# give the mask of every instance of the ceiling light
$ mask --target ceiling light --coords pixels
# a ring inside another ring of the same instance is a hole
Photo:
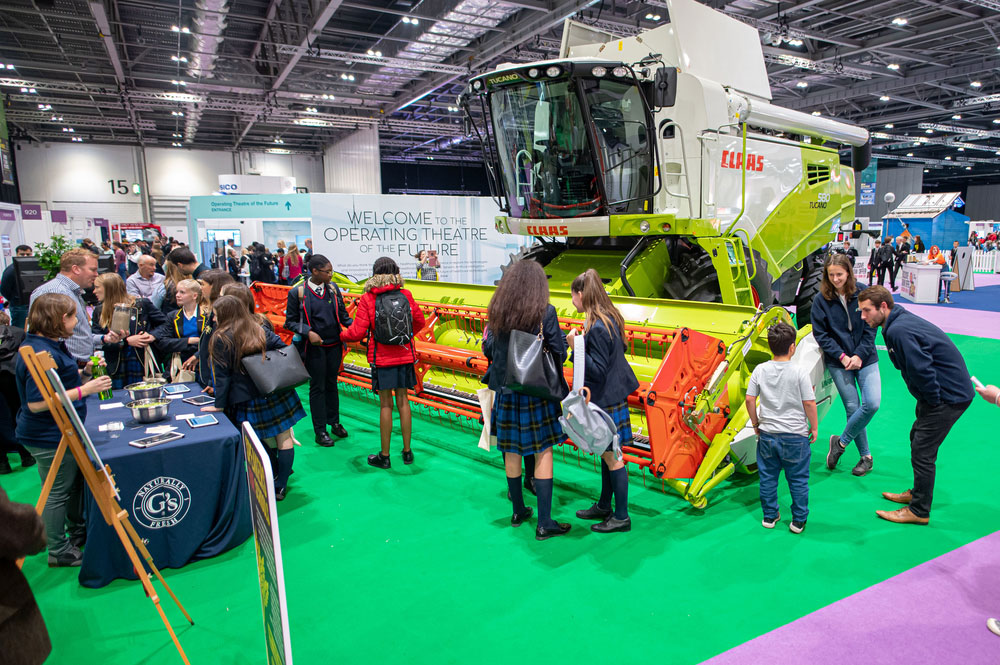
[[[894,128],[894,124],[892,123],[886,123],[883,128],[890,129]]]
[[[171,58],[172,61],[182,63],[187,63],[188,61],[187,57],[183,56],[176,55],[172,55]]]
[[[954,120],[961,120],[962,118],[962,116],[960,114],[956,114],[952,116],[953,121]]]
[[[174,132],[172,135],[173,138],[182,138],[182,134]]]
[[[307,117],[305,118],[298,118],[293,120],[294,124],[305,126],[320,127],[330,127],[334,124],[328,121],[316,118]]]
[[[809,85],[809,83],[805,81],[800,81],[796,83],[796,87],[801,88],[807,88]]]
[[[187,27],[180,27],[176,25],[171,25],[171,31],[180,33],[189,34],[191,30]]]
[[[78,137],[74,136],[75,137],[71,137],[71,141],[76,142],[83,142],[83,141],[82,137]]]
[[[1000,118],[996,118],[991,121],[995,124],[1000,124]]]
[[[276,137],[273,142],[276,144],[284,144],[284,143],[283,139]]]
[[[797,39],[792,39],[788,41],[788,45],[795,47],[800,47],[804,44],[803,40],[799,39],[795,38]]]
[[[171,83],[175,85],[182,86],[186,86],[186,82],[182,80],[171,80]]]
[[[966,165],[965,170],[972,170],[972,167],[971,166],[967,166]]]
[[[49,104],[38,104],[38,109],[44,111],[51,110],[52,106]]]
[[[657,21],[661,20],[661,16],[657,14],[652,15],[652,19],[653,21]]]
[[[925,132],[927,134],[932,134],[933,132],[933,130],[931,129],[926,129]]]
[[[821,114],[821,112],[817,110],[818,111],[813,111],[812,114],[814,116],[820,116]]]
[[[647,20],[651,20],[653,19],[653,15],[652,13],[648,13],[645,15],[645,19]]]
[[[331,94],[324,94],[320,97],[325,100],[331,101],[335,100],[335,96]]]
[[[8,70],[13,70],[15,69],[15,65],[8,63],[4,67]]]
[[[36,88],[32,87],[21,87],[20,90],[21,93],[30,94],[37,94]]]
[[[57,122],[61,122],[63,121],[63,117],[54,115],[50,118],[50,121]]]
[[[382,57],[382,55],[381,51],[373,50],[370,49],[367,51],[367,55],[373,57],[378,57],[378,58]]]
[[[64,132],[70,133],[74,133],[74,128],[68,127],[63,127],[62,130]]]
[[[269,148],[266,152],[273,154],[290,154],[291,151],[287,149],[277,148]]]
[[[929,169],[924,169],[923,173],[924,172],[925,173],[929,173]]]
[[[178,142],[172,142],[172,146],[175,147],[182,147],[182,143]]]
[[[172,110],[171,115],[177,117],[184,117],[184,112],[182,111],[173,111]]]
[[[982,87],[983,84],[979,81],[972,81],[971,83],[970,81],[970,86],[974,88],[978,88]]]
[[[906,154],[907,157],[913,157],[914,155],[915,154],[911,152]]]
[[[342,73],[340,77],[342,80],[349,81],[354,81],[356,77],[352,74]]]
[[[947,156],[943,159],[950,161],[952,158],[951,156]]]
[[[902,17],[897,17],[892,20],[892,24],[894,25],[901,26],[905,25],[909,22],[906,18]]]
[[[315,107],[306,107],[305,111],[308,113],[318,113],[318,109]]]
[[[411,18],[410,23],[413,25],[418,25],[419,23],[418,19],[414,18]]]
[[[957,151],[965,151],[965,148],[963,147],[958,147]]]
[[[890,97],[886,95],[882,95],[879,99],[883,102],[887,102],[890,101],[891,98]]]
[[[408,24],[410,23],[410,21],[409,17],[405,16],[401,19],[403,23]]]
[[[895,71],[897,71],[900,69],[900,65],[896,63],[890,63],[886,65],[888,69]]]

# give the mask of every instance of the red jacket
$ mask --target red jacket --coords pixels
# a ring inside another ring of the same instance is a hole
[[[341,331],[340,339],[345,342],[357,342],[366,336],[373,325],[376,295],[398,289],[409,300],[412,316],[412,329],[415,334],[425,326],[425,318],[420,307],[416,305],[410,291],[401,288],[401,279],[396,275],[376,275],[369,280],[365,287],[365,292],[359,300],[353,323],[349,328]],[[378,367],[390,367],[413,363],[417,360],[412,339],[408,345],[387,345],[378,343],[372,338],[368,344],[367,357],[370,364],[374,364]]]

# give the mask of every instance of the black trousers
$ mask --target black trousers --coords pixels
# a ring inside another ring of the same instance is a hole
[[[307,344],[304,360],[304,364],[310,376],[309,392],[311,417],[315,433],[326,432],[326,426],[339,423],[339,395],[337,378],[343,355],[343,348],[341,344],[325,347]]]
[[[877,281],[876,283],[880,286],[884,284],[886,273],[886,266],[878,266],[876,269]]]
[[[932,502],[938,450],[954,424],[972,403],[930,405],[926,402],[918,401],[916,407],[916,420],[911,429],[910,435],[911,449],[911,461],[914,477],[910,507],[912,513],[919,517],[929,517]]]
[[[896,282],[896,278],[898,274],[902,264],[894,263],[889,269],[890,280],[890,284],[891,288],[895,289]]]

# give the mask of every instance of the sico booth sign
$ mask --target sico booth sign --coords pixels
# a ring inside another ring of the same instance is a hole
[[[219,174],[218,179],[220,192],[226,194],[291,194],[296,192],[296,177],[225,174]]]

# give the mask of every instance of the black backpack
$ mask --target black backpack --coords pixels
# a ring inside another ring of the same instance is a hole
[[[376,295],[374,316],[373,337],[377,343],[389,345],[404,345],[409,343],[413,337],[412,314],[409,301],[405,295],[399,290],[390,290]]]
[[[25,334],[22,329],[7,325],[8,326],[0,326],[0,372],[9,372],[13,375],[18,350],[25,338]]]

